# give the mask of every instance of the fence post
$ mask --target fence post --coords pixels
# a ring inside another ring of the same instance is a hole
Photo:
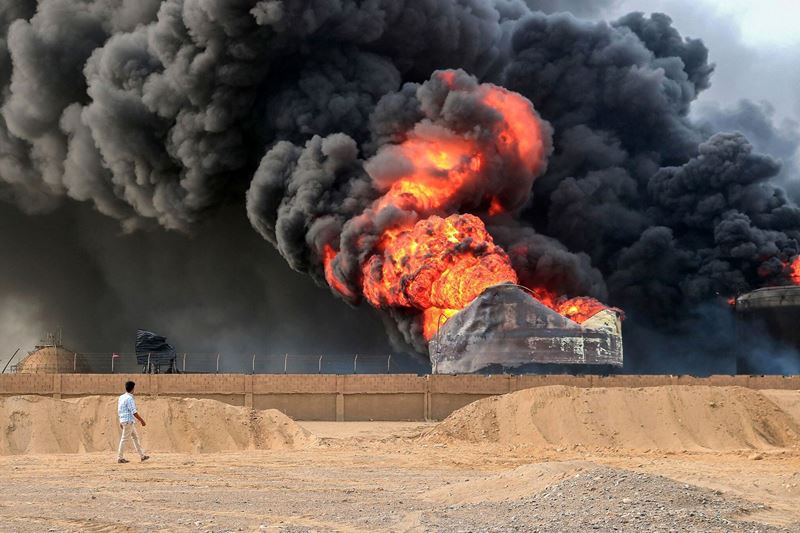
[[[287,372],[288,356],[288,352],[286,355],[285,353],[284,366],[284,374],[288,373]]]
[[[255,372],[255,361],[256,355],[257,354],[253,353],[252,360],[252,372],[250,373],[254,374]]]
[[[182,366],[183,368],[182,370],[185,374],[186,368],[186,352],[184,352],[183,355],[183,362]]]
[[[218,375],[219,371],[219,363],[220,353],[218,352],[216,356],[216,372]]]
[[[354,361],[354,370],[353,372],[354,374],[357,373],[357,364],[358,354],[355,354]]]
[[[321,374],[321,366],[323,355],[321,355],[319,356],[318,369],[318,373]]]
[[[73,373],[76,373],[76,365],[77,355],[76,351],[73,355]]]
[[[391,354],[388,355],[387,364],[387,374],[391,373],[390,372]]]
[[[114,374],[114,355],[112,352],[111,359],[111,374]]]
[[[150,358],[151,360],[151,353],[148,353],[147,366],[147,373],[152,373]]]

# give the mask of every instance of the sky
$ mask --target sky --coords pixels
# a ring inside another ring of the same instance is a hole
[[[800,35],[797,31],[796,21],[800,14],[800,3],[795,0],[768,0],[757,2],[750,0],[701,0],[710,8],[715,10],[718,14],[728,16],[732,18],[741,32],[742,38],[746,44],[754,46],[788,46],[800,43]]]
[[[631,11],[664,12],[672,18],[677,28],[686,36],[702,39],[710,51],[710,58],[717,66],[710,89],[699,98],[700,103],[713,102],[726,106],[735,105],[742,97],[757,102],[766,101],[774,108],[776,123],[787,119],[800,121],[800,64],[796,61],[800,54],[800,35],[796,22],[800,17],[800,0],[618,0],[600,14],[604,18],[614,18]]]

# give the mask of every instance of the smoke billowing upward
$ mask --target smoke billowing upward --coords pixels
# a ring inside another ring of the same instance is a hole
[[[209,321],[229,333],[289,328],[272,312],[243,317],[243,309],[266,309],[292,300],[270,294],[290,284],[302,293],[303,305],[341,324],[335,305],[276,262],[273,247],[290,266],[354,305],[365,301],[380,308],[397,349],[425,350],[424,314],[456,311],[461,301],[441,297],[449,269],[409,266],[417,255],[397,247],[447,222],[464,245],[436,249],[440,257],[461,257],[471,279],[513,279],[552,298],[590,296],[626,310],[631,339],[656,339],[686,329],[687,316],[698,324],[713,313],[697,312],[747,289],[787,281],[786,264],[800,252],[800,210],[782,189],[796,165],[780,166],[796,154],[797,132],[790,124],[775,134],[766,108],[706,109],[697,122],[689,117],[694,99],[712,83],[714,69],[703,41],[682,37],[665,14],[631,14],[612,22],[589,22],[558,10],[593,15],[579,2],[483,0],[417,2],[156,0],[10,1],[0,7],[0,198],[30,215],[4,214],[0,240],[21,249],[44,217],[82,213],[73,228],[58,228],[61,247],[86,249],[98,212],[125,235],[106,234],[104,249],[86,252],[84,269],[36,270],[14,261],[1,266],[9,283],[0,297],[18,302],[43,296],[32,288],[36,279],[68,280],[46,294],[60,311],[79,293],[90,313],[73,319],[75,332],[85,332],[113,306],[130,320],[159,320],[165,316],[125,297],[139,283],[114,257],[139,257],[133,247],[166,241],[148,283],[171,285],[180,299],[197,285],[251,287],[246,306],[226,305],[222,290],[208,301]],[[631,370],[671,369],[667,354],[652,366],[644,342],[627,348]],[[219,264],[186,280],[179,260],[188,256]],[[369,345],[379,345],[377,331],[369,332]],[[203,250],[221,251],[211,260]]]
[[[180,233],[144,231],[121,235],[117,223],[79,204],[67,204],[52,212],[32,217],[10,208],[0,212],[0,227],[15,229],[3,232],[0,241],[3,250],[10,250],[0,265],[0,290],[6,310],[0,328],[0,338],[12,348],[0,358],[9,357],[16,347],[30,348],[43,332],[39,324],[52,328],[63,326],[65,342],[69,348],[92,353],[132,352],[135,327],[162,328],[180,352],[221,352],[229,369],[242,370],[232,358],[257,353],[263,362],[264,356],[288,353],[302,355],[320,354],[387,353],[389,346],[379,318],[365,309],[351,309],[301,275],[287,270],[283,261],[251,230],[239,207],[225,207],[189,237]]]

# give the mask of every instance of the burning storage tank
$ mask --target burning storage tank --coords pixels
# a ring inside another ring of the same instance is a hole
[[[516,365],[541,359],[551,362],[589,362],[596,350],[581,348],[594,342],[583,333],[593,328],[579,324],[606,309],[602,316],[615,316],[615,312],[590,296],[606,296],[594,283],[595,274],[587,258],[572,253],[552,239],[521,227],[517,217],[528,205],[534,181],[545,171],[552,148],[552,126],[538,115],[530,101],[519,94],[489,83],[482,83],[462,70],[436,71],[426,83],[408,88],[399,98],[409,100],[401,107],[419,110],[400,122],[394,115],[399,103],[392,99],[375,111],[389,127],[373,156],[363,162],[363,169],[377,196],[346,204],[347,210],[306,225],[310,230],[303,243],[316,243],[324,278],[335,293],[355,304],[364,300],[391,316],[404,340],[416,349],[452,361],[469,345],[471,358],[492,337],[495,350],[503,343],[508,353],[494,361]],[[306,212],[301,197],[284,199],[274,222],[251,212],[251,219],[272,240],[273,231],[299,227],[295,218],[280,221],[280,214]],[[248,195],[251,207],[259,205],[259,196],[289,175],[306,184],[299,152],[295,170],[275,171],[284,165],[269,166],[263,182],[256,180]],[[320,152],[351,159],[357,153],[355,143],[339,136],[321,141]],[[620,364],[621,345],[612,349],[610,337],[605,359]],[[556,340],[522,346],[546,329]],[[468,365],[455,365],[451,371],[485,366],[476,360]],[[500,284],[522,285],[526,288],[490,289]],[[349,165],[336,163],[339,173],[347,176]],[[352,183],[342,194],[365,189]],[[279,242],[283,236],[298,232],[281,231],[273,236]],[[504,313],[519,313],[516,319],[501,320]],[[300,268],[309,261],[304,254],[296,263]],[[518,337],[514,351],[509,349],[513,335]],[[457,322],[443,329],[444,324],[457,316]],[[296,249],[292,246],[278,246],[284,252]],[[445,372],[440,360],[433,367]]]
[[[755,329],[749,328],[739,334],[748,336],[753,330],[764,329],[772,338],[785,345],[796,350],[800,351],[800,293],[800,286],[795,285],[762,288],[740,295],[734,299],[733,305],[738,318]],[[741,354],[737,354],[737,374],[752,374],[753,370],[745,357]]]
[[[455,314],[442,325],[429,344],[433,373],[464,373],[475,372],[494,364],[508,368],[533,363],[556,364],[608,365],[621,366],[623,362],[623,352],[620,315],[618,310],[600,305],[580,310],[580,299],[571,303],[566,311],[575,321],[552,309],[518,286],[511,284],[500,284],[488,288],[464,309]]]

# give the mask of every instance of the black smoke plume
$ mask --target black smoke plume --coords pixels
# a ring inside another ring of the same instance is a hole
[[[552,152],[535,182],[509,174],[509,188],[526,183],[512,216],[484,217],[497,243],[507,250],[523,284],[558,286],[568,295],[592,295],[627,311],[631,342],[626,347],[630,370],[671,369],[667,354],[648,367],[648,342],[691,317],[709,315],[696,311],[750,288],[786,282],[785,264],[800,252],[800,210],[779,185],[791,179],[777,158],[796,153],[788,146],[758,141],[755,149],[743,134],[759,136],[746,106],[734,113],[714,109],[697,122],[689,117],[693,101],[711,82],[714,68],[702,41],[681,36],[666,15],[633,13],[613,22],[588,22],[557,10],[586,8],[581,2],[493,0],[374,1],[210,0],[8,0],[0,8],[0,199],[16,207],[1,215],[3,250],[25,250],[20,260],[2,262],[5,304],[46,297],[53,304],[46,318],[66,322],[80,335],[115,307],[131,329],[161,314],[128,298],[135,284],[121,257],[139,258],[133,248],[166,241],[150,283],[171,283],[182,298],[204,284],[253,288],[240,306],[225,302],[224,289],[206,301],[209,320],[232,335],[241,323],[249,336],[260,329],[296,328],[271,311],[246,317],[244,309],[268,309],[297,299],[270,293],[297,286],[302,308],[316,310],[299,322],[317,328],[314,312],[342,324],[342,310],[276,263],[273,245],[291,267],[326,286],[321,253],[327,243],[345,251],[334,268],[355,289],[376,228],[392,221],[363,215],[381,192],[365,166],[383,147],[398,142],[418,121],[429,120],[436,93],[434,71],[460,68],[462,78],[495,84],[524,95],[552,130]],[[30,239],[48,233],[34,228],[58,216],[73,227],[54,227],[62,254],[79,253],[86,268],[34,268]],[[424,351],[415,314],[387,309],[390,338]],[[200,257],[216,265],[186,280],[178,259]],[[65,317],[71,299],[82,302],[86,315]],[[124,234],[116,236],[92,209],[107,217]],[[459,120],[483,121],[466,114],[447,123],[457,131]],[[38,280],[46,280],[55,288],[40,293]],[[104,239],[93,240],[93,227],[103,227]],[[243,227],[245,213],[256,231]],[[483,216],[485,206],[467,206]],[[379,344],[372,329],[368,344]],[[676,363],[675,371],[696,367]]]

